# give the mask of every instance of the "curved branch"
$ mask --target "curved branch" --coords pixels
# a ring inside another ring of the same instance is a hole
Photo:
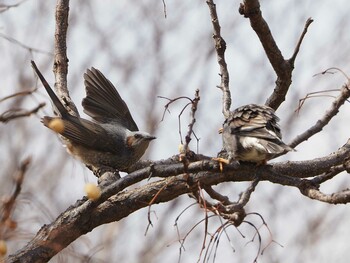
[[[332,167],[340,165],[345,160],[350,158],[350,141],[334,153],[328,156],[308,161],[276,163],[272,165],[258,166],[246,164],[242,165],[236,164],[225,166],[225,172],[221,174],[219,166],[215,161],[204,160],[190,163],[185,174],[183,164],[161,165],[154,164],[152,168],[146,168],[134,172],[110,185],[104,189],[100,199],[96,201],[90,201],[85,198],[77,202],[60,215],[53,223],[43,226],[34,238],[23,248],[14,254],[8,257],[6,262],[46,262],[65,247],[82,235],[92,230],[97,226],[119,220],[142,208],[152,204],[166,202],[186,193],[196,191],[198,184],[207,185],[214,185],[225,182],[252,181],[258,176],[259,180],[265,180],[283,185],[289,185],[301,189],[303,178],[316,176],[330,170]],[[151,171],[154,177],[168,177],[127,191],[121,191],[127,187],[148,177]],[[342,201],[331,200],[335,203],[348,201],[343,195],[339,196]]]
[[[225,60],[226,43],[221,34],[221,29],[216,10],[216,6],[212,0],[207,0],[206,2],[209,8],[214,34],[213,32],[213,37],[215,44],[215,49],[217,54],[217,58],[220,69],[221,83],[219,87],[223,92],[223,107],[222,111],[225,118],[229,117],[229,112],[231,104],[231,94],[229,88],[229,75],[227,67],[227,64]]]
[[[323,129],[338,112],[340,107],[341,107],[350,96],[350,91],[349,87],[350,83],[347,83],[341,88],[340,93],[336,99],[333,102],[330,108],[325,113],[323,117],[317,121],[315,125],[314,125],[304,132],[296,137],[289,145],[293,148],[295,147],[304,141],[308,140],[310,137],[319,132]]]
[[[303,32],[298,42],[293,55],[290,60],[285,60],[281,52],[274,39],[267,23],[263,17],[260,8],[260,4],[258,0],[244,0],[244,3],[240,5],[239,12],[245,17],[249,18],[251,26],[256,33],[275,72],[277,76],[276,85],[274,91],[267,100],[265,104],[276,110],[285,99],[287,93],[292,81],[292,72],[294,68],[294,63],[304,37],[310,24],[313,20],[309,18],[306,22]]]
[[[307,188],[300,189],[301,193],[306,196],[312,199],[313,199],[327,203],[332,204],[346,204],[350,202],[350,190],[348,189],[343,190],[339,192],[330,194],[326,194],[317,189],[315,189],[311,187],[307,187]]]

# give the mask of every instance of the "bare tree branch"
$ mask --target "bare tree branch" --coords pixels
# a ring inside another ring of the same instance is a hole
[[[313,199],[327,203],[332,204],[346,204],[350,202],[350,190],[348,189],[343,190],[339,192],[330,194],[326,194],[315,188],[309,186],[307,187],[301,187],[299,188],[301,193],[306,196],[312,199]]]
[[[37,88],[33,88],[35,89],[26,90],[15,93],[4,97],[0,99],[0,103],[8,99],[13,98],[19,96],[26,96],[31,94],[35,92],[36,90],[37,92]]]
[[[221,83],[219,87],[223,92],[223,107],[222,111],[225,118],[229,117],[229,113],[231,105],[231,95],[229,87],[229,75],[225,58],[226,43],[221,34],[221,29],[219,21],[216,10],[216,6],[212,0],[207,0],[206,2],[209,8],[212,23],[214,32],[213,37],[215,44],[215,51],[216,49],[218,63],[220,67],[220,71]]]
[[[260,4],[258,0],[243,0],[244,4],[240,4],[239,12],[250,20],[251,27],[256,33],[277,76],[276,86],[273,92],[267,100],[265,104],[276,110],[285,99],[285,97],[292,82],[292,73],[294,66],[295,59],[299,51],[301,43],[306,33],[308,27],[313,20],[312,19],[308,19],[305,25],[304,30],[299,40],[293,55],[291,59],[285,60],[273,37],[268,25],[262,15],[260,8]]]
[[[69,5],[69,0],[57,0],[55,17],[56,16],[55,44],[54,57],[54,69],[53,69],[55,76],[55,88],[59,97],[64,101],[67,108],[72,115],[79,116],[77,109],[74,103],[69,96],[69,92],[67,83],[68,65],[66,36],[67,36],[68,25]]]
[[[31,161],[31,157],[29,157],[22,161],[18,170],[14,176],[15,184],[15,188],[11,196],[5,200],[4,201],[2,206],[0,210],[0,240],[5,239],[6,239],[6,236],[7,228],[16,225],[16,222],[12,220],[11,216],[13,212],[17,198],[19,195],[22,189],[22,185],[26,172]]]
[[[0,37],[7,40],[8,41],[17,45],[18,46],[27,50],[31,53],[33,52],[40,53],[48,55],[52,55],[52,53],[50,52],[45,51],[31,47],[13,38],[2,33],[0,33]],[[1,10],[0,12],[1,14]]]
[[[40,104],[31,110],[17,109],[11,109],[7,111],[0,115],[0,122],[4,122],[5,123],[11,120],[12,120],[23,117],[27,117],[38,112],[39,110],[40,109],[46,105],[45,103],[40,103]]]
[[[189,164],[186,173],[182,163],[167,165],[155,164],[152,169],[153,177],[166,177],[165,179],[144,185],[135,189],[121,191],[131,185],[149,177],[150,168],[145,168],[134,172],[113,183],[104,189],[100,198],[95,202],[84,199],[77,202],[58,217],[53,223],[43,226],[32,241],[14,255],[9,256],[6,262],[21,262],[26,261],[45,262],[77,238],[100,225],[119,220],[148,205],[151,201],[155,204],[171,200],[183,194],[198,191],[197,185],[215,185],[223,182],[252,181],[258,175],[260,180],[265,180],[283,185],[287,185],[303,189],[305,180],[300,178],[313,177],[328,171],[333,167],[340,165],[346,159],[350,158],[350,139],[344,146],[334,153],[322,158],[306,161],[278,163],[266,166],[244,165],[234,164],[225,166],[225,173],[221,173],[217,162],[205,160]],[[320,201],[327,200],[333,203],[339,203],[350,202],[348,198],[348,192],[340,193],[331,199],[315,194],[315,189],[307,190],[308,195],[313,198],[319,198]]]
[[[332,167],[329,171],[325,173],[315,177],[310,180],[310,182],[314,185],[319,185],[333,178],[340,173],[346,170],[350,170],[347,168],[349,165],[349,161],[347,160],[346,159],[345,163],[337,166]]]
[[[314,20],[312,18],[308,18],[308,19],[305,24],[304,29],[300,37],[293,54],[291,58],[290,57],[289,61],[294,67],[295,60],[298,54],[303,40],[307,32],[308,28],[310,25]]]
[[[0,13],[10,10],[12,8],[17,7],[26,1],[27,0],[21,0],[23,1],[19,1],[18,3],[10,5],[11,4],[0,4]]]
[[[187,105],[192,105],[191,118],[183,149],[185,154],[183,158],[178,155],[165,160],[155,161],[140,161],[131,168],[128,175],[118,180],[111,174],[112,179],[99,185],[102,190],[102,196],[95,201],[84,198],[68,208],[51,223],[42,227],[31,241],[23,248],[7,258],[5,262],[46,262],[76,239],[101,225],[120,220],[143,208],[159,203],[167,202],[185,194],[193,195],[205,211],[205,218],[200,223],[205,223],[205,236],[199,260],[207,243],[210,243],[203,259],[209,261],[211,250],[218,246],[220,237],[229,226],[239,227],[243,222],[252,226],[256,232],[252,240],[259,241],[258,255],[262,251],[260,231],[253,223],[245,220],[247,215],[256,213],[246,213],[245,208],[258,183],[264,181],[297,188],[307,197],[332,204],[350,203],[350,189],[331,194],[325,194],[319,190],[320,185],[345,171],[349,171],[350,147],[350,140],[342,147],[328,156],[311,160],[295,162],[283,162],[260,166],[244,163],[236,163],[225,166],[223,173],[216,161],[212,161],[211,157],[200,155],[187,156],[188,145],[192,137],[199,94],[197,90],[195,98]],[[284,100],[292,81],[292,71],[303,40],[312,21],[311,18],[307,21],[291,58],[286,61],[275,42],[268,25],[262,16],[258,0],[244,0],[239,12],[250,19],[252,27],[258,36],[277,76],[275,90],[265,103],[276,110]],[[68,27],[69,0],[57,0],[56,19],[54,72],[56,81],[55,86],[58,94],[73,115],[79,115],[76,108],[69,95],[67,84],[68,64],[66,39]],[[221,29],[214,0],[206,0],[212,21],[215,49],[220,70],[221,83],[219,87],[223,93],[223,103],[222,110],[224,117],[228,116],[231,104],[231,94],[229,88],[229,75],[225,58],[226,43],[221,35]],[[322,130],[337,113],[340,107],[350,95],[349,86],[345,85],[329,111],[311,128],[296,138],[290,146],[295,146]],[[242,181],[251,182],[248,188],[240,194],[238,201],[234,202],[222,194],[213,190],[212,186],[226,182],[234,183]],[[208,242],[206,238],[209,233],[208,218],[215,218],[225,221]],[[207,201],[203,189],[215,201]],[[163,0],[163,13],[167,16],[166,4]],[[149,177],[157,181],[148,182]],[[268,228],[262,217],[264,225]]]
[[[350,96],[350,90],[349,88],[350,82],[346,83],[348,84],[343,85],[338,96],[333,102],[330,108],[325,113],[323,117],[317,121],[314,125],[304,132],[296,137],[289,145],[294,148],[295,147],[312,136],[321,131],[338,112],[340,107],[341,107]]]

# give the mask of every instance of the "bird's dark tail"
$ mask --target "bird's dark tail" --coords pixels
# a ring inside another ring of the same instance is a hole
[[[67,115],[69,114],[67,110],[54,92],[48,83],[39,70],[36,65],[34,61],[31,61],[31,64],[34,70],[41,81],[51,99],[54,105],[62,117]]]

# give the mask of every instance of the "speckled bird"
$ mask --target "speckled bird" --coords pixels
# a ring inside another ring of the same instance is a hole
[[[262,164],[275,157],[285,152],[291,151],[295,150],[282,141],[282,136],[280,128],[278,124],[279,119],[276,115],[273,109],[265,105],[249,104],[238,108],[229,114],[229,116],[225,121],[221,130],[223,141],[223,149],[227,152],[229,163],[233,160],[251,162]]]

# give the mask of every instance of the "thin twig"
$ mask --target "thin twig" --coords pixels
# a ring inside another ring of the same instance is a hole
[[[251,195],[255,190],[256,187],[259,182],[259,179],[254,179],[256,180],[253,180],[248,188],[241,194],[238,202],[237,203],[243,207],[246,206],[246,205],[250,199]]]
[[[27,170],[31,161],[31,157],[29,157],[22,161],[20,166],[14,177],[15,183],[15,188],[11,196],[3,202],[3,205],[1,210],[2,212],[0,215],[0,234],[2,234],[5,232],[2,228],[2,227],[11,225],[16,224],[12,221],[11,217],[11,213],[12,215],[15,205],[16,201],[22,189],[23,180]],[[1,239],[5,238],[0,236],[0,240]]]
[[[167,16],[167,9],[165,0],[162,0],[163,6],[164,17],[166,20]]]
[[[0,99],[0,102],[2,102],[8,99],[9,99],[19,96],[24,96],[29,95],[35,92],[38,88],[32,88],[34,89],[25,90],[6,96]]]
[[[335,166],[330,169],[330,171],[315,177],[311,179],[310,178],[310,183],[314,185],[319,185],[333,178],[337,175],[345,170],[346,170],[346,168],[344,164],[340,164],[342,165]]]
[[[293,66],[295,62],[295,60],[298,54],[303,40],[307,32],[308,28],[310,25],[314,20],[312,18],[308,18],[305,24],[304,29],[295,48],[294,52],[292,56],[289,60],[289,61]]]
[[[22,48],[27,50],[31,53],[34,52],[48,55],[52,56],[53,54],[50,52],[45,51],[35,48],[29,46],[17,40],[2,33],[0,33],[0,37],[12,43],[17,45]]]
[[[47,104],[43,103],[40,103],[40,104],[31,110],[17,109],[11,109],[7,111],[0,115],[0,122],[4,122],[5,123],[11,120],[12,120],[23,117],[27,117],[38,112],[38,111]]]
[[[336,74],[334,73],[339,72],[348,80],[346,81],[350,81],[350,77],[341,69],[337,67],[332,67],[330,68],[329,68],[325,70],[320,73],[314,74],[313,77],[320,75],[331,74]],[[332,70],[335,70],[335,72],[330,71]]]
[[[185,142],[183,146],[183,149],[186,154],[190,146],[188,146],[191,140],[191,136],[193,133],[193,128],[196,121],[195,114],[197,110],[199,99],[200,101],[199,90],[198,88],[195,92],[195,97],[192,101],[191,113],[191,120],[189,125],[188,126],[188,131],[185,137]]]
[[[305,97],[301,99],[299,99],[299,103],[297,109],[293,112],[297,112],[299,114],[301,109],[307,100],[311,98],[327,97],[334,98],[335,100],[336,96],[332,95],[328,95],[324,93],[331,92],[335,92],[335,91],[339,92],[341,90],[337,89],[331,89],[329,90],[325,90],[313,92],[307,93]],[[349,102],[350,102],[348,99],[346,100]]]
[[[350,82],[349,82],[342,87],[338,96],[333,102],[331,106],[325,113],[323,117],[317,121],[314,125],[304,132],[296,137],[289,145],[290,147],[294,148],[298,145],[304,141],[308,140],[311,137],[322,130],[338,112],[340,107],[345,103],[350,96],[350,90],[349,88]]]
[[[0,4],[0,13],[7,11],[12,8],[17,7],[26,1],[27,0],[21,0],[23,1],[19,1],[18,3],[10,5],[11,4]]]
[[[207,192],[210,197],[219,201],[223,204],[221,205],[228,205],[233,204],[233,202],[229,200],[230,199],[226,196],[222,195],[213,189],[212,186],[203,186],[203,189]]]

